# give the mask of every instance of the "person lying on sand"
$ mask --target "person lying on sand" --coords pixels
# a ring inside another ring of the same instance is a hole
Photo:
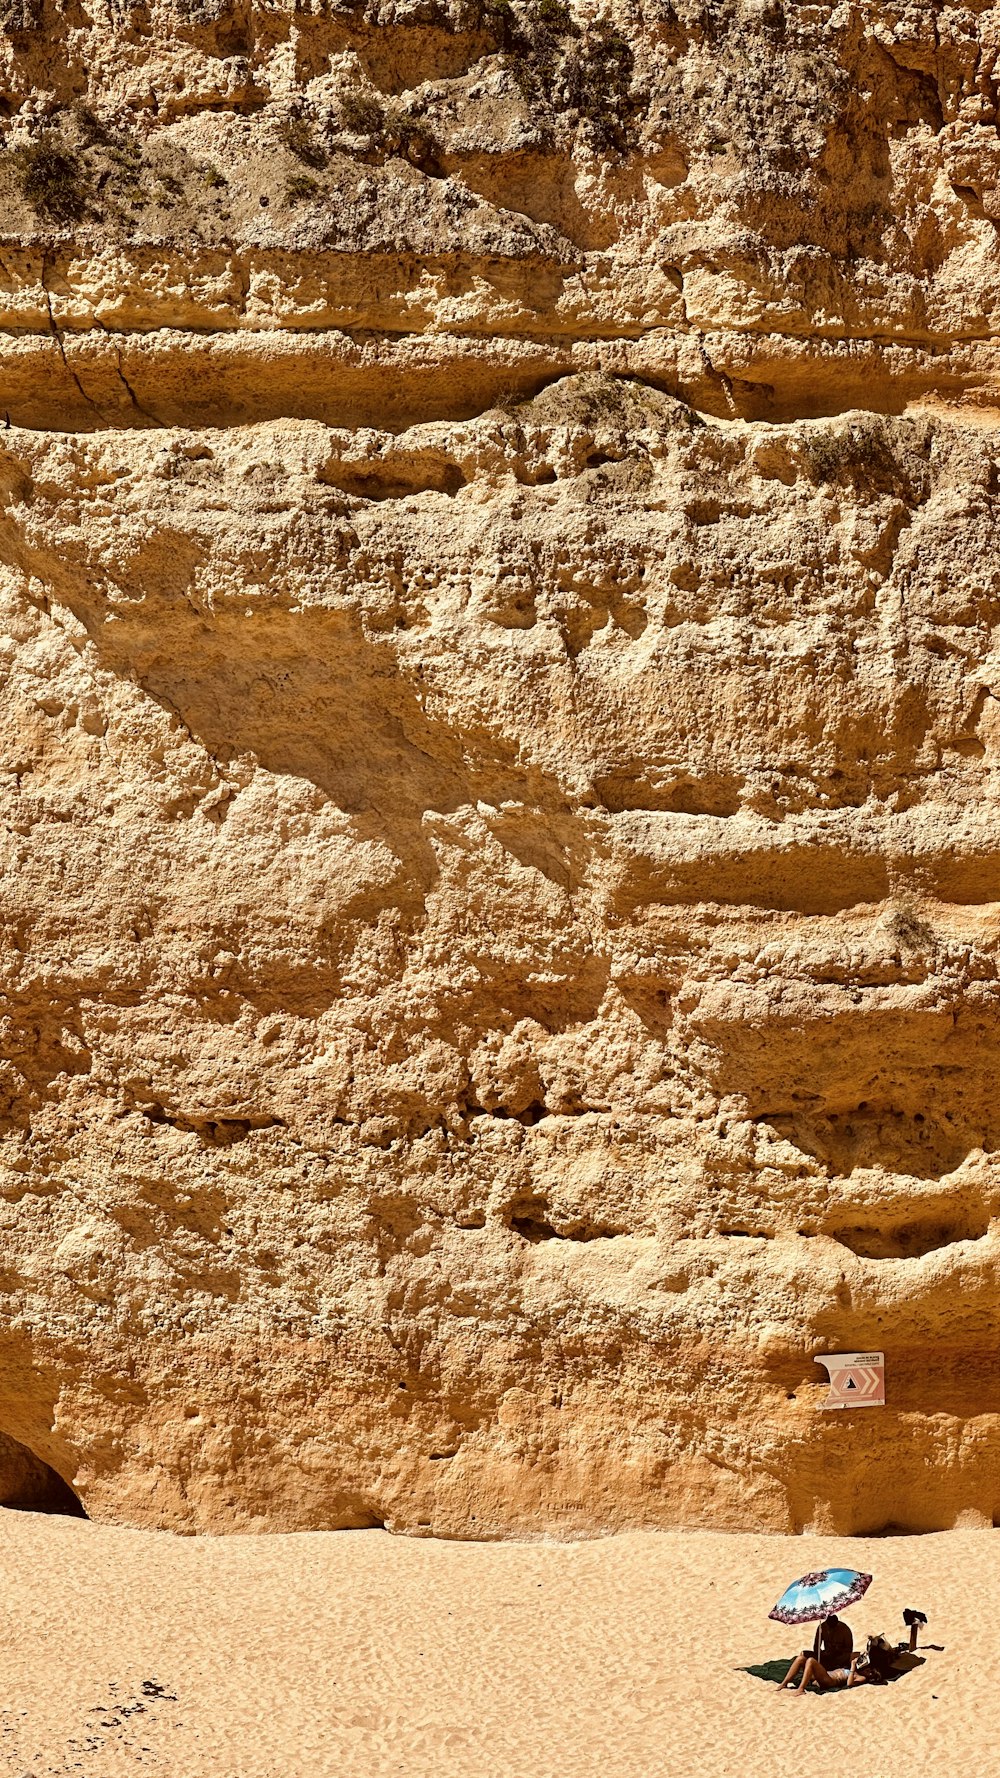
[[[906,1609],[903,1614],[904,1623],[909,1629],[909,1642],[890,1643],[882,1633],[868,1637],[865,1665],[875,1682],[883,1683],[922,1664],[922,1657],[915,1656],[919,1627],[927,1623],[926,1614],[913,1609]]]
[[[810,1684],[814,1683],[822,1690],[851,1688],[869,1683],[868,1674],[858,1669],[859,1655],[853,1653],[849,1668],[836,1668],[828,1671],[815,1657],[804,1653],[796,1657],[785,1678],[778,1687],[779,1691],[785,1689],[801,1670],[802,1675],[801,1682],[794,1690],[794,1695],[801,1696]]]
[[[796,1688],[798,1696],[814,1681],[821,1689],[836,1689],[867,1683],[867,1675],[858,1671],[858,1658],[853,1651],[853,1637],[849,1626],[831,1613],[817,1629],[812,1651],[804,1650],[794,1660],[778,1689],[783,1690],[801,1675],[801,1684]]]

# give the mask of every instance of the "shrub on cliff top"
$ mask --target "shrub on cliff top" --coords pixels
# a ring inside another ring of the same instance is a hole
[[[379,136],[384,126],[385,118],[382,108],[374,97],[365,92],[356,91],[343,94],[338,103],[339,121],[344,129],[353,134],[365,136]]]
[[[417,113],[405,107],[400,109],[392,108],[386,114],[380,144],[385,153],[408,161],[419,170],[434,176],[441,173],[438,144],[426,121]]]
[[[347,133],[370,138],[371,150],[381,157],[404,159],[423,172],[437,177],[441,171],[439,145],[425,118],[417,111],[405,105],[390,104],[383,107],[373,95],[358,90],[342,94],[338,102],[339,125]]]
[[[623,36],[601,22],[578,26],[564,0],[524,0],[518,7],[481,5],[481,27],[491,31],[504,50],[505,63],[535,114],[562,117],[583,127],[593,150],[626,153],[630,145],[631,127],[645,102],[633,89],[634,62],[631,47]]]
[[[301,112],[292,112],[279,122],[277,133],[279,138],[295,157],[314,169],[319,170],[326,166],[329,158],[325,150],[315,137],[313,125],[309,118]]]
[[[304,174],[294,174],[286,181],[284,193],[286,204],[290,205],[311,199],[319,195],[321,188],[316,180]]]
[[[56,223],[69,223],[81,220],[86,211],[88,195],[88,181],[79,160],[53,132],[44,132],[35,142],[14,151],[13,158],[19,174],[23,195],[35,211]]]

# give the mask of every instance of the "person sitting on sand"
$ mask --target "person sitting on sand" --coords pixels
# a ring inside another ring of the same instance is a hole
[[[778,1689],[783,1690],[801,1675],[801,1682],[795,1690],[800,1696],[810,1684],[815,1683],[822,1689],[838,1689],[867,1683],[867,1675],[858,1671],[858,1658],[853,1649],[853,1638],[850,1627],[831,1613],[817,1629],[812,1652],[805,1650],[795,1658]]]

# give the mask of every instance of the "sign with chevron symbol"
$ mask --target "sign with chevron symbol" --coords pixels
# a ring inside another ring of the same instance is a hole
[[[820,1404],[823,1409],[838,1409],[885,1406],[885,1386],[884,1356],[882,1352],[853,1352],[818,1356],[814,1361],[825,1367],[828,1373],[830,1386],[828,1397]]]

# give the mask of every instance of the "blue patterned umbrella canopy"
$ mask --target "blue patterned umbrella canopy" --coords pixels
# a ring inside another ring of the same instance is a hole
[[[770,1618],[791,1625],[822,1619],[847,1607],[862,1597],[874,1578],[869,1574],[847,1569],[828,1569],[808,1573],[788,1587],[769,1614]]]

